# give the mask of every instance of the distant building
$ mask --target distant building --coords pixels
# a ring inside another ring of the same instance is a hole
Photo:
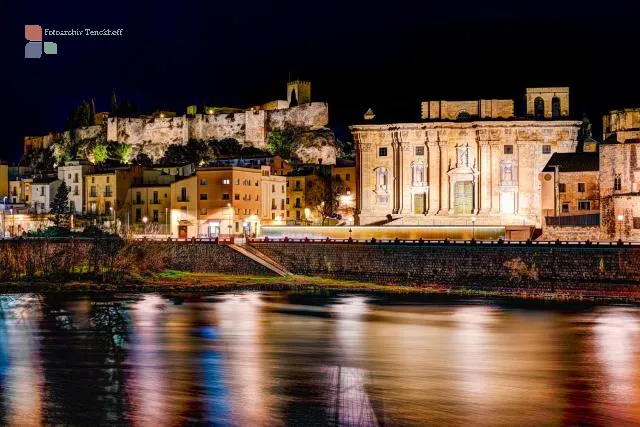
[[[0,198],[9,196],[9,169],[8,165],[0,163]]]
[[[54,177],[42,177],[40,178],[34,178],[32,185],[32,212],[36,214],[49,213],[51,208],[51,203],[53,200],[62,181]]]
[[[286,220],[286,189],[287,179],[283,176],[272,174],[270,166],[261,166],[261,225],[284,225]]]
[[[129,216],[126,220],[129,231],[138,234],[170,234],[171,184],[175,182],[179,175],[169,175],[159,170],[151,170],[143,170],[142,178],[136,178],[132,186],[129,190],[127,197],[129,201],[130,211]]]
[[[198,237],[198,184],[196,175],[185,177],[179,177],[170,186],[171,191],[170,195],[171,201],[171,235],[179,238]]]
[[[142,169],[139,165],[130,167],[121,167],[98,171],[85,175],[85,183],[84,187],[86,204],[86,214],[90,215],[103,216],[108,220],[119,220],[123,222],[126,220],[125,214],[130,211],[129,202],[127,195],[136,178],[142,178]]]
[[[68,195],[70,211],[80,215],[87,210],[84,202],[85,193],[84,188],[84,175],[88,173],[92,170],[92,166],[84,162],[78,161],[72,161],[58,167],[58,179],[64,181],[69,190],[69,195]]]
[[[603,119],[604,135],[604,142],[599,146],[600,156],[600,174],[599,179],[601,203],[601,230],[603,239],[609,239],[622,238],[626,240],[640,240],[640,109],[626,109],[619,111],[613,111]]]
[[[542,215],[544,219],[562,216],[566,217],[600,213],[599,171],[599,158],[597,152],[587,152],[585,153],[555,153],[551,158],[540,174],[541,198]],[[546,224],[543,220],[543,229]]]
[[[338,205],[335,212],[340,215],[346,224],[354,224],[354,219],[355,203],[357,191],[356,182],[356,167],[354,161],[344,160],[338,160],[337,164],[332,166],[331,171],[333,185],[339,184],[339,188]]]

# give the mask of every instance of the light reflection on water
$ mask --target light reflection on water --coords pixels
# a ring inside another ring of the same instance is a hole
[[[46,295],[0,295],[0,422],[4,425],[134,425],[138,426],[193,425],[335,425],[354,426],[409,425],[640,425],[640,309],[635,307],[585,307],[570,312],[559,307],[519,307],[495,301],[435,301],[419,303],[351,295],[324,298],[285,294],[248,292],[182,300],[153,295],[92,298]]]

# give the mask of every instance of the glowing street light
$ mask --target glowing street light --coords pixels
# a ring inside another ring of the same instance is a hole
[[[228,218],[228,222],[229,236],[231,236],[232,232],[232,223],[231,225],[232,219],[231,220],[232,212],[232,207],[231,203],[227,203],[227,208],[229,208]]]
[[[143,224],[143,234],[146,234],[147,232],[147,225],[148,219],[145,215],[142,219]]]
[[[624,218],[624,215],[620,214],[618,216],[617,214],[617,219],[619,222],[619,239],[621,242],[622,238],[622,230]]]

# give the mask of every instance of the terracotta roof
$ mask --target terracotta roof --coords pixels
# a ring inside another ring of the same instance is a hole
[[[583,152],[579,153],[554,153],[543,170],[543,172],[552,172],[555,170],[553,166],[558,165],[560,173],[565,172],[578,172],[599,171],[599,156],[597,152]]]

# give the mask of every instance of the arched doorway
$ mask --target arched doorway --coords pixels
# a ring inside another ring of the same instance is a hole
[[[561,114],[560,105],[560,99],[557,97],[553,97],[552,100],[552,117],[555,118],[559,118]]]

